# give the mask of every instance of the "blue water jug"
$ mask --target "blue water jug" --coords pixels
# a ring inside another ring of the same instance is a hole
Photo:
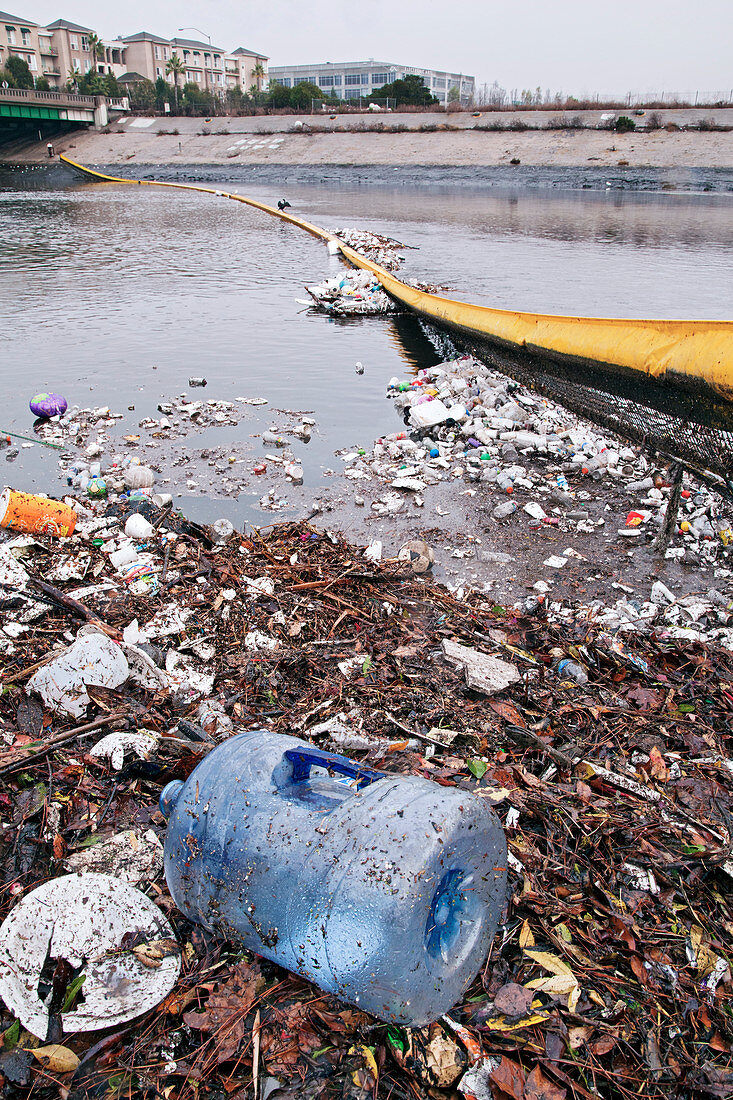
[[[169,820],[165,845],[165,872],[171,896],[188,919],[220,933],[386,1021],[418,1026],[435,1020],[458,1002],[481,966],[496,931],[505,897],[507,849],[502,827],[486,801],[456,788],[443,787],[420,777],[385,774],[295,738],[261,730],[236,735],[209,753],[185,782],[168,783],[161,795],[161,810]]]

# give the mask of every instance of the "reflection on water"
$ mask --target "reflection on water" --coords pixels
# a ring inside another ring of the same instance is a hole
[[[0,331],[4,428],[24,432],[30,425],[27,402],[33,391],[62,390],[73,405],[105,404],[128,413],[130,426],[156,411],[158,400],[186,392],[189,375],[204,375],[210,381],[204,397],[265,396],[273,408],[312,409],[321,429],[305,454],[306,484],[316,485],[337,448],[367,442],[396,423],[383,391],[389,376],[437,361],[434,349],[414,319],[403,317],[339,322],[305,311],[294,302],[304,286],[342,269],[316,239],[240,204],[202,194],[117,185],[68,184],[63,190],[42,190],[37,172],[29,189],[24,175],[0,174],[0,263],[4,306]],[[729,315],[730,260],[733,242],[730,200],[722,196],[642,195],[490,189],[352,187],[343,178],[338,186],[291,186],[286,192],[295,212],[323,226],[355,225],[373,228],[418,247],[406,252],[408,275],[449,284],[456,297],[504,307],[587,314],[712,317]],[[22,451],[12,476],[48,490],[52,457],[38,449]],[[281,187],[244,187],[239,180],[229,186],[272,203],[284,193]],[[240,429],[249,435],[278,417],[268,409]],[[367,366],[363,377],[353,372],[357,359]],[[228,187],[223,169],[219,186]]]

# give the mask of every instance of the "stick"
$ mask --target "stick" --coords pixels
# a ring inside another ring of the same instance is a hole
[[[531,730],[508,723],[504,725],[504,730],[516,743],[529,742],[539,749],[561,767],[572,770],[577,762],[562,752],[547,744],[544,740]]]
[[[37,438],[33,438],[8,431],[4,429],[0,429],[0,434],[25,441],[56,449],[63,450],[65,449],[65,445],[42,440]]]
[[[0,767],[0,776],[4,776],[20,769],[30,763],[42,759],[57,747],[81,735],[102,727],[116,725],[119,721],[127,716],[128,711],[120,711],[95,720],[53,737],[41,748],[36,751],[30,749],[19,759]]]
[[[111,638],[119,640],[121,636],[119,632],[106,624],[93,612],[83,604],[60,590],[35,577],[30,577],[31,581],[55,601],[74,613],[97,626]]]
[[[672,486],[663,523],[659,533],[652,547],[654,551],[662,554],[666,552],[677,521],[682,486],[683,466],[675,464],[672,468]]]
[[[385,711],[385,717],[395,726],[410,736],[423,741],[429,744],[435,745],[444,749],[450,750],[450,746],[443,742],[437,740],[412,729],[401,722],[390,713]]]

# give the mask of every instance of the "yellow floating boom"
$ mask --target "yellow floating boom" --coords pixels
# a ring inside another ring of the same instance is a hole
[[[93,171],[62,155],[60,160],[96,181],[132,185],[165,187],[203,192],[239,201],[288,222],[321,239],[335,242],[343,256],[357,267],[370,271],[389,295],[423,317],[464,334],[510,348],[523,349],[580,367],[590,365],[634,377],[646,376],[657,381],[733,402],[733,320],[655,320],[562,316],[498,309],[466,303],[414,289],[346,245],[327,231],[259,201],[218,189],[198,185],[118,178]]]

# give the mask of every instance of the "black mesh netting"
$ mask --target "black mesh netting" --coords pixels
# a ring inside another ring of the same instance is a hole
[[[489,365],[580,415],[620,435],[666,457],[678,460],[699,474],[706,476],[729,494],[733,491],[733,404],[701,394],[696,394],[645,378],[640,380],[611,373],[594,364],[567,366],[543,356],[496,347],[486,342],[451,332],[451,340],[458,346],[468,350]]]

